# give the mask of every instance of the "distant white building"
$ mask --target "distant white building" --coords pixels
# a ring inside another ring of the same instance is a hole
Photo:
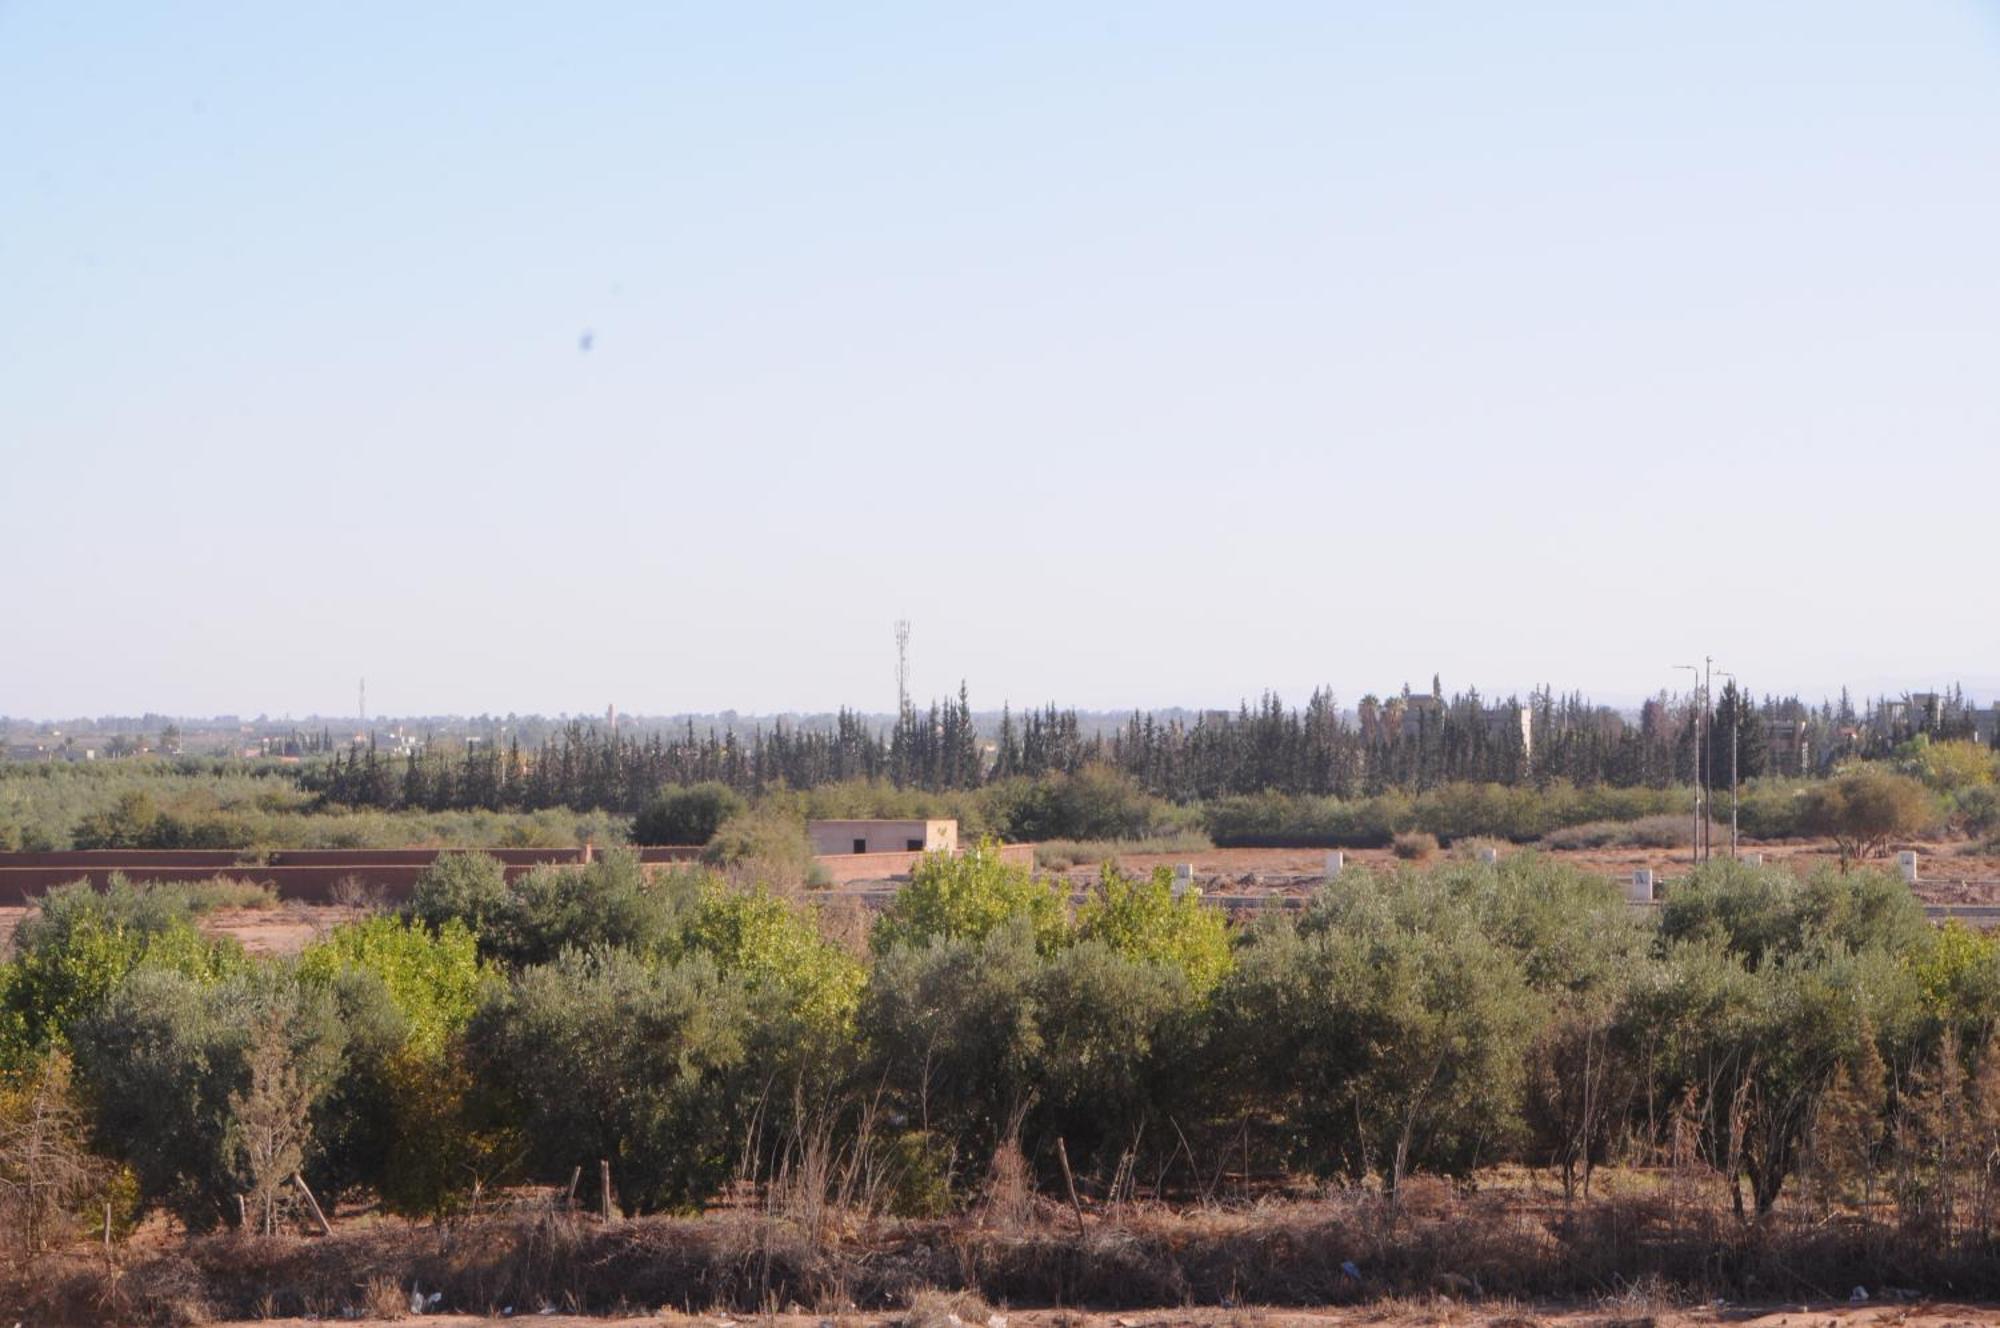
[[[1528,707],[1512,705],[1483,708],[1482,715],[1485,722],[1489,739],[1500,739],[1511,731],[1518,732],[1523,756],[1532,759],[1532,716]]]
[[[921,820],[846,819],[808,821],[807,831],[815,854],[827,856],[872,853],[939,852],[956,853],[958,845],[956,819]]]

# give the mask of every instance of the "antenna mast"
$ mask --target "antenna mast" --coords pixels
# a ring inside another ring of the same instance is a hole
[[[911,625],[907,619],[899,619],[895,624],[895,634],[897,653],[897,677],[898,711],[899,717],[910,712],[910,702],[908,684],[908,649]]]

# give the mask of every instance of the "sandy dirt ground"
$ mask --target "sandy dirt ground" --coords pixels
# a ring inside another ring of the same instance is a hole
[[[1207,892],[1233,894],[1308,894],[1323,878],[1325,850],[1271,849],[1215,849],[1177,854],[1132,854],[1119,860],[1128,871],[1147,872],[1160,865],[1192,864],[1196,881]],[[1919,897],[1927,903],[2000,903],[2000,857],[1965,854],[1961,844],[1910,845],[1919,852]],[[1685,874],[1690,868],[1687,850],[1619,848],[1550,853],[1556,861],[1612,877],[1628,878],[1637,869],[1652,869],[1661,880]],[[1781,863],[1803,873],[1820,864],[1837,864],[1838,858],[1830,844],[1798,841],[1742,844],[1743,853],[1761,853],[1767,863]],[[1346,866],[1390,870],[1400,863],[1388,849],[1344,850]],[[1080,887],[1097,878],[1098,865],[1072,867],[1065,874]],[[1536,850],[1501,847],[1502,855]],[[1893,868],[1893,858],[1878,861]]]
[[[993,1319],[966,1318],[962,1328],[1148,1328],[1704,1328],[1715,1324],[1738,1328],[1957,1328],[2000,1323],[2000,1307],[1941,1302],[1847,1305],[1718,1306],[1691,1310],[1625,1306],[1559,1307],[1439,1302],[1399,1302],[1334,1310],[1261,1309],[1128,1311],[1114,1314],[1061,1311],[998,1312]],[[909,1321],[900,1315],[842,1315],[835,1318],[788,1314],[731,1318],[663,1313],[642,1317],[599,1318],[558,1315],[516,1315],[553,1328],[751,1328],[896,1328]],[[497,1320],[461,1315],[432,1315],[420,1321],[446,1328],[474,1328]],[[259,1320],[268,1328],[302,1328],[309,1320]],[[950,1328],[948,1319],[919,1320],[920,1328]]]
[[[252,953],[268,955],[294,954],[338,924],[364,915],[362,910],[344,906],[314,905],[292,902],[268,908],[223,909],[203,916],[199,924],[206,934],[233,936]],[[19,907],[0,908],[0,953],[5,953],[13,933],[27,909]]]

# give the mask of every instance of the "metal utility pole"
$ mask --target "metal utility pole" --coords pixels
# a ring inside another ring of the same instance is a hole
[[[1718,671],[1730,682],[1732,689],[1730,788],[1731,798],[1730,841],[1730,859],[1738,859],[1738,757],[1740,742],[1740,729],[1743,718],[1744,699],[1740,684],[1734,674],[1726,671]]]
[[[1694,752],[1695,768],[1693,772],[1694,800],[1692,827],[1692,846],[1691,861],[1699,863],[1700,857],[1702,817],[1702,788],[1700,776],[1702,756],[1700,711],[1697,707],[1694,722],[1695,748]],[[1690,688],[1698,694],[1700,689],[1701,671],[1694,665],[1675,665],[1676,670],[1686,670],[1695,676]],[[1698,708],[1700,698],[1696,695],[1695,701]]]
[[[1713,660],[1711,656],[1705,656],[1702,690],[1702,716],[1707,725],[1709,753],[1709,761],[1702,766],[1703,795],[1704,799],[1703,850],[1702,856],[1704,861],[1712,857],[1713,824],[1712,799],[1713,726],[1711,676]]]
[[[898,719],[910,712],[910,702],[908,684],[908,649],[911,625],[908,620],[899,619],[895,624],[895,636],[897,652]]]

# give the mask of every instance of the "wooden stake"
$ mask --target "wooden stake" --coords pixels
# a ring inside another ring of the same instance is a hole
[[[572,1174],[565,1197],[565,1210],[574,1208],[582,1171],[581,1165],[576,1165],[573,1169]]]
[[[612,1197],[611,1174],[608,1160],[600,1159],[599,1167],[600,1171],[601,1213],[602,1220],[608,1223],[612,1220]]]
[[[1073,1175],[1064,1140],[1060,1136],[1057,1141],[1059,1159],[1068,1197],[1072,1205],[1078,1225],[1079,1237],[1083,1237],[1085,1230],[1085,1221],[1074,1182]]]
[[[309,1211],[323,1236],[329,1236],[333,1234],[331,1226],[312,1192],[300,1173],[295,1172],[291,1179],[303,1196]]]

